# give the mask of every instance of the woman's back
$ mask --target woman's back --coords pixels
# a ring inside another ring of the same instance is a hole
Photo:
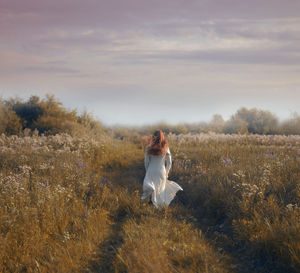
[[[148,163],[146,169],[146,174],[145,179],[152,182],[155,186],[156,187],[163,186],[166,176],[165,159],[166,161],[165,155],[148,155]]]
[[[151,194],[151,199],[154,205],[157,207],[163,206],[164,204],[168,205],[174,197],[177,191],[182,189],[178,184],[174,182],[167,179],[172,163],[170,150],[168,149],[167,153],[163,155],[151,155],[147,152],[145,156],[145,163],[146,173],[143,184],[143,192],[142,199],[144,199]]]
[[[164,165],[166,158],[166,154],[164,155],[149,155],[150,163],[153,164],[160,164]]]
[[[162,176],[163,174],[165,177],[168,173],[171,167],[172,162],[171,161],[171,154],[169,148],[165,154],[159,155],[154,155],[150,154],[147,152],[145,156],[145,161],[146,175],[147,177],[147,173],[152,172],[160,172]]]
[[[144,160],[145,167],[146,173],[143,184],[143,193],[141,199],[145,200],[150,194],[152,203],[157,207],[161,207],[165,205],[163,204],[169,205],[178,190],[182,190],[182,188],[176,183],[167,179],[172,164],[171,155],[167,142],[165,139],[163,132],[160,130],[154,133],[151,144],[147,149]]]

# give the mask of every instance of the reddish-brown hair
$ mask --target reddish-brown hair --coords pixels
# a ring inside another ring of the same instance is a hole
[[[166,153],[168,149],[168,144],[165,138],[165,137],[164,133],[160,130],[156,130],[158,131],[155,131],[151,139],[150,144],[148,147],[148,153],[152,155],[161,155]]]

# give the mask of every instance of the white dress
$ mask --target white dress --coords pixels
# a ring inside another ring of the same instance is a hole
[[[171,168],[172,162],[169,148],[165,155],[150,155],[146,152],[144,161],[145,165],[146,173],[143,183],[143,193],[141,197],[142,200],[146,199],[150,194],[152,203],[158,208],[164,206],[164,204],[169,205],[179,190],[183,190],[177,183],[168,180],[168,174]]]

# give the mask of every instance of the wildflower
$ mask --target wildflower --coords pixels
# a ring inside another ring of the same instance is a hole
[[[90,217],[90,210],[86,210],[88,211],[85,211],[84,216],[86,218]]]
[[[40,170],[44,170],[49,168],[50,167],[49,164],[46,163],[42,163],[39,168]]]
[[[22,174],[26,176],[29,176],[32,170],[32,169],[31,167],[27,165],[22,165],[24,166],[19,166],[19,170],[20,169]]]
[[[101,181],[104,185],[105,184],[107,183],[107,179],[104,177],[102,177]]]
[[[244,172],[241,170],[236,171],[238,172],[233,173],[233,177],[234,176],[241,179],[242,178],[246,177],[245,176]]]
[[[270,150],[266,152],[264,156],[266,159],[270,159],[274,158],[276,154],[275,155],[275,151],[271,150]]]
[[[223,159],[223,164],[225,167],[233,163],[232,162],[232,161],[228,155],[227,154],[226,158]]]
[[[196,167],[197,171],[196,174],[200,176],[205,175],[206,174],[206,170],[204,169],[203,169],[201,161],[200,164]]]
[[[78,166],[82,168],[87,168],[88,166],[86,163],[80,160],[78,160]]]
[[[71,238],[70,233],[68,232],[64,232],[63,237],[64,237],[63,240],[64,241],[70,240]]]

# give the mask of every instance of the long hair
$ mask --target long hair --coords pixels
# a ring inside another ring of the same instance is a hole
[[[165,138],[165,137],[164,133],[160,130],[156,130],[153,135],[151,139],[150,144],[148,147],[148,153],[152,155],[161,155],[166,153],[168,149],[168,144]]]

